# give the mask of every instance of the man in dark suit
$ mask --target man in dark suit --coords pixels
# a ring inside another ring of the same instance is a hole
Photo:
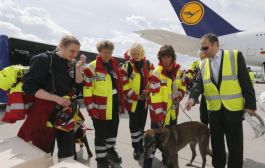
[[[197,100],[199,95],[203,93],[206,99],[209,119],[213,156],[212,163],[215,168],[225,168],[226,162],[226,157],[224,137],[226,137],[227,146],[229,154],[228,157],[228,168],[242,168],[243,164],[243,132],[242,121],[243,111],[247,112],[251,115],[255,115],[256,103],[255,92],[247,70],[244,58],[240,51],[231,51],[219,49],[219,42],[217,36],[211,33],[208,33],[202,37],[200,43],[201,47],[201,51],[203,51],[207,57],[200,65],[200,72],[190,93],[189,99],[185,106],[187,110],[190,110]]]

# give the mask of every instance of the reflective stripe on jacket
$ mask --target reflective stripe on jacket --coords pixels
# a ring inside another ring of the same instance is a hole
[[[114,93],[116,92],[112,90],[112,82],[111,77],[103,66],[101,62],[101,58],[98,56],[96,57],[98,58],[89,64],[87,66],[84,70],[84,85],[83,92],[84,102],[89,113],[91,117],[103,120],[111,120],[112,118],[112,98]],[[113,69],[117,76],[117,81],[121,78],[117,69],[118,65],[114,59],[111,60],[111,61]],[[120,94],[120,84],[117,84],[117,88],[116,93]]]
[[[140,93],[141,81],[141,75],[140,73],[143,73],[144,87],[145,90],[148,89],[148,80],[150,73],[150,67],[148,67],[146,59],[144,57],[143,62],[143,72],[141,72],[139,73],[136,66],[133,60],[127,62],[126,64],[125,73],[123,77],[123,80],[124,84],[123,88],[125,92],[126,100],[126,106],[127,110],[131,112],[135,112],[138,100],[138,97]],[[128,64],[130,64],[132,68],[132,70],[131,74],[128,74]]]
[[[220,90],[219,91],[213,82],[212,82],[210,73],[211,75],[210,60],[208,59],[202,61],[200,66],[203,80],[204,91],[204,95],[206,99],[207,105],[207,109],[213,111],[217,111],[221,109],[221,104],[223,104],[225,108],[229,110],[230,111],[238,111],[243,110],[244,103],[244,99],[243,99],[240,85],[238,79],[238,70],[237,61],[238,51],[236,50],[231,51],[225,50],[224,49],[223,54],[222,77],[220,86]]]
[[[149,107],[150,111],[151,121],[159,124],[164,123],[164,125],[168,125],[170,124],[170,120],[174,120],[178,117],[177,116],[176,112],[179,112],[174,108],[174,105],[172,105],[174,99],[176,99],[179,93],[177,92],[182,92],[183,95],[186,91],[186,87],[184,83],[182,83],[181,78],[182,73],[179,69],[179,65],[176,65],[173,69],[173,80],[169,77],[163,72],[163,68],[160,64],[154,71],[150,77],[150,103]]]
[[[22,92],[22,88],[23,82],[22,84],[21,79],[26,72],[28,71],[28,67],[23,66],[19,65],[13,65],[8,67],[7,67],[0,71],[0,89],[2,90],[9,91],[8,96],[8,100],[7,104],[6,109],[2,118],[1,121],[9,123],[13,123],[19,120],[25,119],[28,110],[32,105],[33,101],[33,97],[28,95],[25,95],[23,91]]]

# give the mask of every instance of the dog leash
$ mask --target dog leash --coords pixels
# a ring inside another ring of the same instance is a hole
[[[184,114],[188,117],[190,121],[192,121],[191,117],[188,115],[182,107],[180,103],[179,102],[177,103],[172,105],[170,109],[169,107],[169,109],[166,113],[166,115],[168,111],[171,110],[175,110],[177,107],[179,105]],[[164,122],[163,120],[163,126],[164,124],[165,120]]]
[[[184,114],[188,117],[190,121],[192,121],[191,117],[185,112],[185,108],[184,110],[179,102],[179,105]]]

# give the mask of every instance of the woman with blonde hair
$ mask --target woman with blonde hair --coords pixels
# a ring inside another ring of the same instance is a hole
[[[130,48],[129,53],[129,60],[126,62],[124,67],[125,75],[123,79],[125,84],[124,86],[125,94],[126,109],[128,110],[130,120],[129,125],[131,136],[132,142],[132,146],[134,149],[133,156],[135,160],[139,159],[141,153],[143,153],[143,133],[146,122],[147,114],[147,98],[149,94],[148,85],[148,79],[150,72],[150,63],[145,57],[144,53],[144,49],[142,45],[138,43],[134,43]]]

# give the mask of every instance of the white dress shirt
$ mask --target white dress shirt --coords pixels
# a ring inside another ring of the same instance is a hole
[[[210,58],[211,66],[213,74],[214,81],[217,83],[218,83],[218,80],[220,67],[222,55],[222,51],[219,49],[217,53],[212,57]]]

